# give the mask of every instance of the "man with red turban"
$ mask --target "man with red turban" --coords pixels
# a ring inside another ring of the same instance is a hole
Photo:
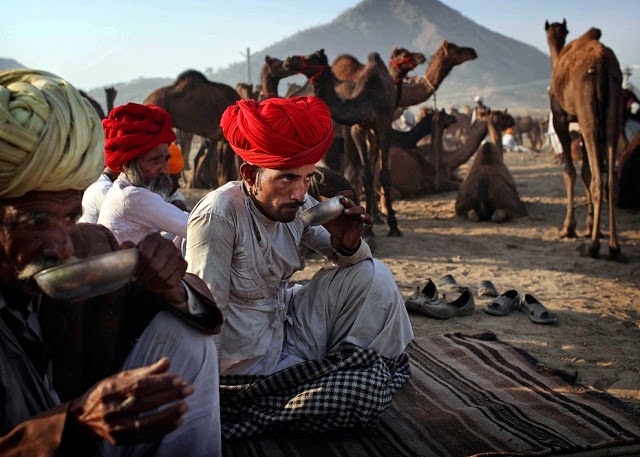
[[[340,200],[344,210],[334,219],[318,226],[306,226],[299,214],[319,203],[307,194],[316,165],[334,140],[330,111],[321,99],[313,97],[296,97],[288,99],[273,98],[262,101],[242,100],[227,108],[220,119],[223,133],[233,149],[244,161],[240,167],[241,181],[230,182],[206,195],[194,208],[189,219],[186,256],[190,271],[201,277],[210,288],[227,321],[217,346],[221,351],[220,368],[221,374],[270,374],[303,361],[335,355],[344,341],[369,349],[388,359],[400,356],[414,335],[400,294],[390,270],[381,262],[373,259],[368,245],[361,238],[361,233],[374,221],[364,208],[355,204],[350,193],[345,193]],[[304,269],[304,260],[300,253],[302,245],[315,250],[335,264],[338,268],[321,270],[306,286],[289,287],[288,280],[295,272]]]
[[[172,181],[169,175],[170,145],[176,138],[172,128],[171,114],[159,106],[128,103],[112,109],[107,119],[102,120],[105,134],[105,160],[108,167],[114,170],[122,172],[107,195],[102,206],[98,222],[111,230],[119,242],[130,241],[137,243],[147,234],[154,231],[166,232],[177,239],[186,237],[188,214],[165,200],[172,192]]]

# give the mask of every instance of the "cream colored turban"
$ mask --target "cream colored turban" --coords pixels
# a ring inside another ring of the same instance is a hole
[[[73,189],[84,190],[98,177],[104,166],[103,146],[104,139],[101,121],[93,108],[70,83],[50,73],[28,69],[0,70],[0,198],[19,197],[30,191],[57,191]]]

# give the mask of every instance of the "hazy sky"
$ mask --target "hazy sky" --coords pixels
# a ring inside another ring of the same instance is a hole
[[[240,60],[247,47],[256,52],[298,31],[329,22],[345,10],[358,4],[360,0],[324,0],[304,3],[299,0],[153,0],[112,0],[105,2],[70,0],[22,0],[4,2],[2,9],[3,22],[0,26],[0,57],[13,58],[25,66],[47,70],[66,78],[79,88],[88,89],[119,82],[126,82],[141,76],[173,78],[188,67],[204,71],[207,67],[220,68]],[[532,45],[548,54],[548,49],[543,28],[545,19],[552,21],[567,19],[570,32],[569,39],[575,39],[591,26],[597,26],[603,30],[602,41],[615,51],[622,65],[640,64],[640,47],[637,40],[640,10],[637,0],[492,0],[485,2],[474,0],[441,0],[447,5],[457,10],[470,19],[492,30]],[[640,88],[640,67],[631,80]]]

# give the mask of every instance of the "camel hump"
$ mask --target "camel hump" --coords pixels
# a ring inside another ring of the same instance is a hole
[[[593,27],[588,30],[583,35],[580,39],[591,40],[600,40],[602,33],[600,29],[598,28]]]
[[[384,66],[384,63],[379,53],[377,52],[373,52],[368,55],[368,60],[369,62],[382,63]]]
[[[336,58],[335,57],[334,64],[340,61],[347,61],[355,63],[361,65],[357,58],[352,55],[348,54],[340,54]]]
[[[211,82],[201,72],[193,69],[188,69],[179,74],[174,84],[176,85],[187,80],[194,79],[199,80],[203,82]]]

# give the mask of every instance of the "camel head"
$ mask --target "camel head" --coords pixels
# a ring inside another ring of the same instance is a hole
[[[515,121],[513,117],[508,113],[506,107],[504,111],[493,111],[489,113],[489,122],[496,126],[500,131],[510,128],[515,126]]]
[[[456,123],[457,121],[456,117],[452,115],[445,113],[447,112],[443,109],[435,112],[432,121],[433,127],[440,127],[443,129],[445,129]]]
[[[392,54],[390,60],[390,64],[396,68],[400,74],[405,75],[419,65],[426,62],[426,58],[423,53],[415,52],[411,52],[404,48],[393,47]]]
[[[275,78],[280,79],[296,74],[298,72],[291,70],[285,69],[283,65],[283,61],[277,58],[266,55],[265,58],[265,63],[263,67],[263,71]]]
[[[314,53],[305,56],[303,55],[295,55],[287,57],[283,63],[283,67],[288,70],[303,74],[313,81],[316,78],[329,67],[327,56],[322,48]]]
[[[476,59],[478,57],[476,51],[470,47],[460,47],[453,43],[444,40],[441,46],[432,57],[432,61],[435,60],[446,62],[451,66],[459,65],[467,61]]]
[[[563,23],[556,22],[549,24],[549,22],[545,20],[545,30],[547,34],[547,40],[551,48],[559,50],[564,46],[566,42],[566,38],[569,32],[567,26],[566,19],[563,19]]]

